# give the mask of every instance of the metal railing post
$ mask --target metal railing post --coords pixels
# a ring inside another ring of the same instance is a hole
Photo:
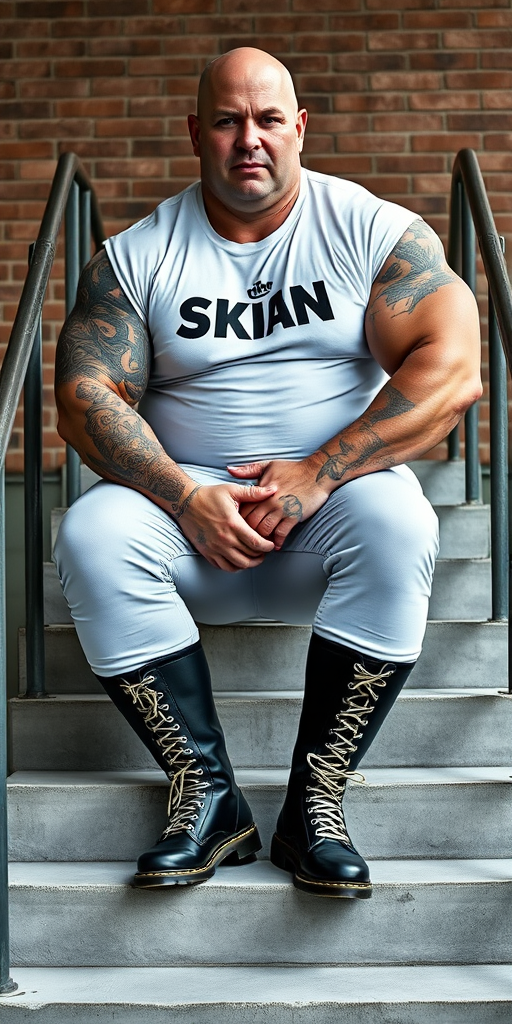
[[[450,206],[450,229],[449,233],[447,261],[452,270],[460,276],[461,268],[461,207],[462,185],[461,180],[453,179]],[[457,424],[448,436],[448,460],[453,461],[460,459],[460,437],[459,424]]]
[[[80,270],[80,207],[79,186],[75,180],[71,186],[66,206],[65,221],[65,285],[66,317],[70,314],[75,304]],[[67,505],[70,506],[80,496],[80,458],[71,446],[66,445],[66,485]]]
[[[465,464],[466,486],[466,503],[478,503],[481,499],[480,480],[478,421],[478,403],[475,402],[467,411],[465,417]],[[471,210],[466,191],[464,188],[462,193],[461,224],[462,249],[461,272],[462,277],[476,296],[476,241],[475,230]]]
[[[5,587],[5,474],[3,464],[0,468],[0,652],[0,822],[0,995],[6,995],[15,991],[18,987],[10,977],[9,938],[8,860],[7,827],[7,697],[5,652],[6,648],[6,610]]]
[[[45,697],[44,609],[43,548],[43,513],[42,502],[43,492],[42,469],[42,348],[41,317],[38,324],[25,380],[24,399],[25,476],[24,483],[25,532],[25,592],[26,614],[26,666],[27,682],[26,697]]]

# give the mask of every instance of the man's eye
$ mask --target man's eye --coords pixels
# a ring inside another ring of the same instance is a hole
[[[217,125],[224,126],[229,126],[233,124],[234,124],[234,118],[227,117],[220,119],[217,123]]]

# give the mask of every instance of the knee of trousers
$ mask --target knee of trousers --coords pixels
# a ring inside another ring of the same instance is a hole
[[[430,595],[432,579],[439,546],[438,521],[434,511],[415,481],[411,483],[388,471],[359,478],[343,487],[344,514],[340,518],[331,537],[331,553],[323,565],[331,583],[336,576],[343,580],[357,578],[360,585],[379,589],[383,594],[399,589]]]

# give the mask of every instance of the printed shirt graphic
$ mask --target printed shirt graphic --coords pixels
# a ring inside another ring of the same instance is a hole
[[[363,412],[388,377],[369,354],[364,332],[364,316],[373,280],[401,235],[417,216],[404,208],[382,201],[353,183],[303,170],[300,196],[282,227],[258,243],[237,244],[221,237],[212,228],[205,214],[199,182],[160,205],[150,217],[106,242],[107,253],[123,290],[150,331],[154,354],[148,389],[139,407],[170,456],[184,466],[224,469],[226,465],[271,458],[299,459],[309,454]]]

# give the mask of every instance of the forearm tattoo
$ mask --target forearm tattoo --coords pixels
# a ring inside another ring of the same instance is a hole
[[[79,283],[76,306],[65,323],[58,342],[56,360],[56,383],[59,384],[85,378],[103,380],[108,379],[123,395],[129,404],[134,405],[140,400],[146,387],[149,373],[150,347],[147,330],[124,295],[114,274],[105,252],[101,251],[88,265],[83,272]]]
[[[393,316],[412,313],[423,298],[434,293],[441,287],[454,282],[454,276],[447,266],[442,245],[435,233],[422,220],[416,220],[408,229],[395,248],[392,255],[393,261],[376,280],[376,285],[384,285],[378,292],[368,311],[370,318],[375,318],[380,300],[384,299],[387,306],[394,310],[398,303],[404,304]]]
[[[359,436],[356,444],[348,442],[341,436],[338,441],[339,452],[331,453],[324,447],[319,449],[328,457],[316,476],[317,481],[326,476],[335,481],[342,481],[347,474],[362,467],[377,456],[380,468],[388,468],[395,464],[395,460],[384,452],[390,443],[382,438],[374,428],[378,422],[395,418],[412,410],[415,406],[396,388],[388,382],[382,390],[379,397],[384,399],[384,406],[376,408],[370,408],[362,417],[358,428]]]

